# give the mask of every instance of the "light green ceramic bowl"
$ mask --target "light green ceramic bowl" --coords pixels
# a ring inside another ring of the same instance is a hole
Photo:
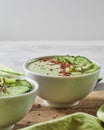
[[[33,89],[31,91],[24,94],[21,94],[17,96],[10,96],[0,97],[0,130],[11,130],[16,122],[22,119],[30,110],[31,109],[34,102],[35,98],[37,94],[38,86],[37,82],[27,78],[24,78],[32,84]]]
[[[45,100],[48,104],[49,105],[53,107],[69,107],[75,105],[82,99],[90,93],[93,89],[97,81],[99,74],[100,70],[100,66],[99,69],[97,71],[87,74],[75,76],[64,77],[48,76],[37,74],[34,72],[29,71],[27,68],[28,64],[34,60],[36,60],[44,57],[38,57],[40,58],[33,59],[26,62],[23,67],[24,69],[25,76],[37,81],[39,84],[39,89],[38,94],[41,98],[45,99]]]

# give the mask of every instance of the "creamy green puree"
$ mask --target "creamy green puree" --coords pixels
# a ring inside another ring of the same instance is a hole
[[[87,58],[82,56],[57,56],[53,57],[44,57],[37,60],[35,60],[31,62],[27,65],[28,70],[29,70],[37,74],[43,75],[56,76],[61,76],[59,77],[66,76],[73,76],[80,75],[88,73],[91,73],[99,69],[99,66],[95,63],[91,61]]]

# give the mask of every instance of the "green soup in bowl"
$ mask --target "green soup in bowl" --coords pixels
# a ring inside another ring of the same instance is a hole
[[[38,95],[44,99],[48,104],[54,107],[67,107],[72,106],[78,103],[79,99],[80,100],[89,94],[93,89],[97,81],[99,74],[100,70],[100,66],[98,64],[83,56],[63,56],[59,55],[61,56],[47,56],[35,58],[27,61],[24,65],[24,70],[25,76],[37,81],[39,84],[39,88]]]
[[[16,78],[0,77],[0,130],[11,130],[16,122],[22,119],[30,110],[31,109],[38,91],[38,86],[37,82],[32,80],[28,78],[20,77],[22,78]]]

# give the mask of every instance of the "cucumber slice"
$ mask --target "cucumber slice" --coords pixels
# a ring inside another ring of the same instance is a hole
[[[56,60],[60,62],[66,62],[66,61],[63,57],[59,56],[61,57],[57,56],[59,57],[55,57]]]
[[[10,84],[17,82],[16,81],[16,79],[15,78],[11,78],[5,77],[4,80],[5,83]]]
[[[85,71],[92,68],[93,67],[93,63],[85,65],[82,66],[82,70]]]
[[[21,80],[17,79],[15,85],[18,86],[26,86],[30,88],[31,88],[31,84],[27,81],[25,80]]]
[[[17,95],[25,93],[30,90],[30,88],[26,86],[18,86],[14,87],[11,87],[7,88],[7,91],[8,95]]]
[[[62,58],[66,60],[66,62],[73,64],[74,62],[74,58],[76,57],[72,56],[65,56]]]
[[[75,65],[76,64],[81,64],[79,65],[83,64],[81,65],[86,64],[91,64],[92,62],[88,59],[86,57],[80,56],[76,56],[74,60]]]
[[[96,71],[99,67],[97,65],[93,63],[93,64],[90,69],[85,70],[84,73],[91,73]]]
[[[59,57],[55,57],[56,60],[62,62],[70,63],[73,64],[74,60],[74,56],[59,56],[61,57],[57,56]]]
[[[83,73],[79,72],[72,72],[71,75],[74,76],[81,75]]]

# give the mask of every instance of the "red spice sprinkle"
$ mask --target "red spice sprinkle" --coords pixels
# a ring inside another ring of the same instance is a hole
[[[30,121],[26,122],[29,124],[32,122]]]
[[[71,75],[70,74],[66,72],[62,75],[67,76]]]
[[[53,118],[56,118],[56,116],[53,116]]]
[[[50,69],[50,71],[53,71],[53,69]]]
[[[38,117],[39,116],[42,114],[38,113]]]
[[[72,64],[64,62],[64,63],[56,60],[57,59],[51,57],[47,58],[44,58],[40,60],[47,61],[52,63],[54,63],[49,65],[54,65],[59,64],[62,71],[58,72],[64,76],[70,76],[71,73],[70,72],[66,72],[65,70],[68,66],[69,67],[73,65],[74,67],[74,64]],[[50,71],[53,71],[53,69],[50,69]],[[47,74],[48,76],[48,73]]]
[[[41,104],[37,104],[37,106],[35,107],[40,108],[41,106]]]

